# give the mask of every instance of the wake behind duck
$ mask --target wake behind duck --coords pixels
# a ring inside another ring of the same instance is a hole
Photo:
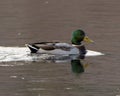
[[[52,59],[57,60],[58,60],[57,63],[58,61],[59,63],[59,59],[62,63],[64,59],[65,62],[66,58],[67,60],[72,58],[71,57],[73,58],[74,55],[69,56],[65,55],[60,55],[46,54],[37,54],[35,53],[31,54],[29,49],[26,47],[8,47],[0,46],[0,62],[4,62],[19,61],[29,61],[27,62],[31,61],[29,62],[36,61],[51,60],[49,59],[54,60]],[[104,55],[103,53],[95,51],[89,50],[85,50],[88,52],[84,55],[87,56],[97,56]]]

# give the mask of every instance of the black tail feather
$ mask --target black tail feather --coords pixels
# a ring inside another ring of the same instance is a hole
[[[39,47],[31,44],[27,44],[27,47],[30,49],[31,53],[37,53],[37,52],[39,49]]]

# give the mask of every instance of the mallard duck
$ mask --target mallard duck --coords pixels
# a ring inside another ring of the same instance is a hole
[[[82,56],[83,54],[83,57],[86,53],[86,50],[84,44],[83,46],[82,41],[89,42],[93,42],[92,40],[88,38],[83,30],[77,29],[79,30],[76,30],[72,33],[71,44],[58,42],[43,42],[28,44],[25,45],[30,49],[31,53],[34,53],[45,54],[43,53],[48,54],[54,54],[63,55],[80,54]]]

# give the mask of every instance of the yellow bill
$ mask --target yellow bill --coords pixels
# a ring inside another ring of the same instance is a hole
[[[94,41],[89,38],[86,36],[85,36],[83,41],[87,42],[88,43],[93,43]]]
[[[86,68],[90,65],[88,64],[83,64],[83,67]]]

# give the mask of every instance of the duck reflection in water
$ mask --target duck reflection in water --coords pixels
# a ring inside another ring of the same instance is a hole
[[[84,67],[80,60],[76,60],[78,59],[74,60],[71,60],[71,66],[72,72],[77,73],[83,73],[84,71]]]
[[[85,68],[87,64],[85,64],[83,65],[81,61],[81,59],[85,59],[85,54],[87,53],[86,50],[85,46],[81,46],[80,51],[80,55],[76,56],[75,57],[71,59],[71,66],[72,72],[77,73],[82,73],[86,70],[83,68]]]

